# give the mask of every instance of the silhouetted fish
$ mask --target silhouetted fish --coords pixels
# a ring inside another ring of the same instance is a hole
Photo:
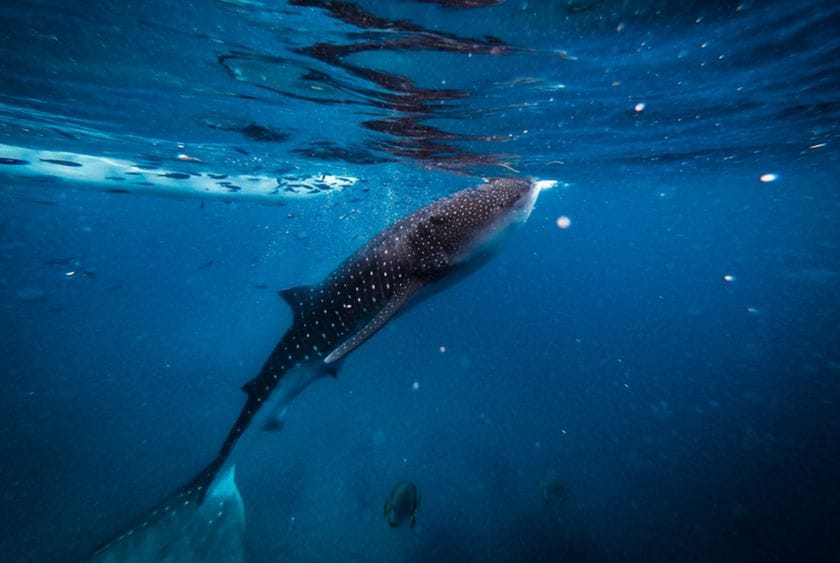
[[[420,504],[420,494],[418,488],[412,483],[405,481],[400,481],[393,489],[386,499],[384,507],[384,514],[390,526],[394,527],[398,526],[408,519],[412,528],[415,524],[416,520],[415,513]]]
[[[193,272],[197,272],[211,267],[214,265],[215,261],[213,258],[194,269]]]

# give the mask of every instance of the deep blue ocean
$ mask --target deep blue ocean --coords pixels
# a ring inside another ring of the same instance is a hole
[[[77,561],[191,477],[214,456],[245,400],[239,388],[256,374],[292,319],[277,290],[318,281],[377,232],[417,208],[493,176],[531,177],[559,181],[541,196],[528,222],[487,266],[396,318],[346,360],[337,378],[317,381],[295,400],[283,430],[260,437],[237,464],[236,478],[245,505],[248,552],[252,561],[594,561],[840,561],[840,6],[837,2],[533,0],[297,0],[115,1],[5,0],[0,18],[0,561]],[[388,527],[382,505],[395,482],[413,481],[423,495],[414,526]]]

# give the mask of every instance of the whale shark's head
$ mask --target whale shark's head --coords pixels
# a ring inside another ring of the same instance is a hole
[[[525,222],[531,213],[540,191],[554,186],[557,182],[515,178],[493,178],[477,188],[461,191],[424,209],[413,236],[413,247],[419,259],[420,271],[427,273],[443,273],[446,269],[463,264],[478,256],[485,257],[497,250],[500,244],[515,227]]]
[[[517,179],[511,178],[497,178],[489,180],[476,190],[488,201],[490,214],[486,219],[489,224],[503,228],[509,225],[514,226],[525,222],[531,214],[539,194],[543,190],[556,186],[557,182],[549,180]]]

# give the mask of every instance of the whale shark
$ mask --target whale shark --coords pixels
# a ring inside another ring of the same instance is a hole
[[[493,178],[476,187],[465,189],[433,202],[390,225],[341,263],[320,282],[286,289],[278,293],[292,310],[292,323],[275,347],[257,375],[242,386],[246,399],[241,411],[212,461],[193,479],[163,503],[167,506],[201,504],[221,470],[232,463],[229,459],[238,441],[249,428],[273,429],[281,427],[289,405],[300,392],[319,378],[336,376],[345,358],[369,339],[387,323],[413,303],[474,271],[496,253],[507,236],[528,219],[541,190],[555,186],[555,181],[517,178]],[[104,548],[112,549],[131,534],[130,530],[119,535]]]
[[[176,562],[229,563],[245,562],[249,559],[245,538],[245,523],[244,504],[235,482],[235,466],[231,465],[222,471],[213,482],[202,503],[191,502],[187,494],[180,498],[171,498],[144,516],[88,559],[89,563],[140,563],[169,561]]]

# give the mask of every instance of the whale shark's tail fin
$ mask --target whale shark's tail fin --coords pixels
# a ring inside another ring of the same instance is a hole
[[[174,493],[128,528],[120,532],[93,554],[87,561],[99,563],[152,562],[170,561],[187,562],[231,562],[246,561],[244,505],[235,482],[235,467],[231,465],[222,472],[213,463],[189,483]],[[202,484],[208,478],[211,482],[206,483],[207,488]]]
[[[206,466],[194,477],[188,482],[177,490],[172,496],[182,496],[198,503],[202,503],[206,495],[212,492],[217,481],[222,481],[226,476],[218,476],[226,460],[226,456],[219,454],[211,463]]]

